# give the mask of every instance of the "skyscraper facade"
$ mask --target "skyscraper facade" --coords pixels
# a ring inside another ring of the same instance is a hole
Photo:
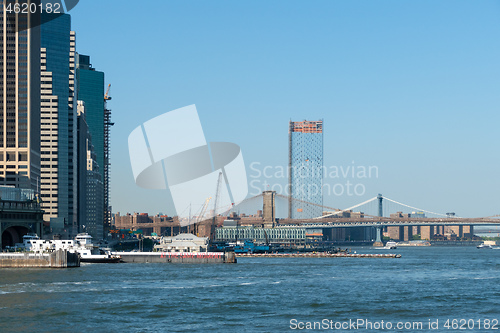
[[[41,169],[41,187],[42,207],[45,211],[44,220],[49,222],[53,231],[74,235],[74,227],[77,223],[77,183],[76,146],[77,142],[76,129],[76,111],[74,106],[75,96],[74,86],[75,74],[75,34],[71,30],[71,20],[69,15],[65,14],[48,21],[41,26]]]
[[[78,196],[79,200],[78,207],[79,232],[87,232],[96,240],[104,238],[103,231],[103,182],[96,159],[96,154],[92,142],[90,131],[86,121],[85,106],[84,101],[78,101],[78,189],[79,187]]]
[[[36,28],[28,29],[32,16],[11,14],[7,13],[4,5],[0,10],[0,147],[0,185],[5,185],[38,190],[40,178],[40,30]]]
[[[105,154],[106,148],[106,127],[105,123],[107,122],[104,97],[104,73],[96,70],[92,66],[89,56],[85,55],[77,54],[76,75],[77,90],[78,100],[84,102],[85,106],[85,116],[94,149],[95,157],[95,165],[92,177],[96,181],[95,188],[96,194],[102,201],[101,208],[101,212],[96,212],[95,216],[103,216],[102,225],[107,223],[107,207],[105,194],[109,185],[106,181],[105,170],[108,162]],[[95,172],[99,172],[100,180],[96,178]],[[99,181],[102,182],[102,187],[98,185]]]
[[[104,120],[105,122],[104,111],[105,107],[104,102],[104,73],[93,68],[90,60],[90,56],[79,54],[77,56],[77,90],[78,100],[84,101],[86,117],[94,146],[96,151],[97,162],[101,167],[104,163]]]
[[[306,219],[318,217],[322,215],[323,196],[322,195],[323,173],[323,121],[304,121],[298,122],[289,121],[289,164],[288,169],[289,183],[288,187],[289,203],[289,218],[300,219]]]

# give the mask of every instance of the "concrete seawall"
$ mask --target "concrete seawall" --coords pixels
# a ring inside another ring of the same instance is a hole
[[[59,250],[51,253],[9,253],[0,253],[0,268],[55,268],[80,267],[80,260],[77,253],[70,253],[64,250]]]
[[[186,263],[190,264],[209,263],[236,263],[236,258],[233,253],[211,252],[188,253],[180,252],[114,252],[111,254],[120,256],[123,263]]]

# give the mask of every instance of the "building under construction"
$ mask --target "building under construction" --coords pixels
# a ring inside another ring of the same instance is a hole
[[[288,185],[289,204],[288,205],[288,217],[295,219],[307,219],[321,216],[323,202],[322,191],[323,169],[323,121],[304,121],[298,122],[289,121],[289,157],[288,174],[289,178]]]

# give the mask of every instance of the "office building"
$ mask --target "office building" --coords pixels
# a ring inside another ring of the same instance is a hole
[[[288,187],[289,203],[289,218],[298,219],[308,219],[322,216],[322,211],[323,199],[322,195],[323,173],[323,121],[304,121],[298,122],[289,121],[289,164],[288,169],[289,183]]]
[[[78,101],[78,180],[78,219],[79,223],[78,228],[79,232],[87,232],[96,240],[103,239],[103,184],[101,175],[99,171],[99,166],[96,160],[96,156],[89,128],[86,121],[85,104],[83,101]]]
[[[55,19],[49,20],[41,26],[41,189],[42,207],[45,211],[44,220],[50,223],[51,231],[74,237],[77,232],[77,168],[76,146],[77,142],[76,131],[76,119],[74,82],[75,78],[75,33],[71,31],[71,17],[65,13]]]
[[[0,11],[0,147],[0,185],[38,190],[40,178],[40,30],[36,28],[28,29],[32,15],[20,15],[8,14],[3,5]]]
[[[109,148],[109,139],[107,130],[109,121],[109,116],[106,111],[104,96],[104,73],[96,70],[92,66],[88,55],[77,54],[77,67],[76,71],[77,79],[77,90],[78,100],[85,102],[85,114],[95,153],[96,164],[103,183],[102,190],[102,194],[99,194],[103,202],[102,208],[103,224],[106,231],[109,227],[111,217],[108,206],[109,194],[109,190],[108,165],[109,167],[108,157],[106,153]]]

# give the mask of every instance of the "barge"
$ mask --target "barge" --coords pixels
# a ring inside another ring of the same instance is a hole
[[[128,263],[186,263],[190,264],[209,263],[236,263],[237,261],[234,252],[113,252],[110,254],[121,257],[121,262]]]

